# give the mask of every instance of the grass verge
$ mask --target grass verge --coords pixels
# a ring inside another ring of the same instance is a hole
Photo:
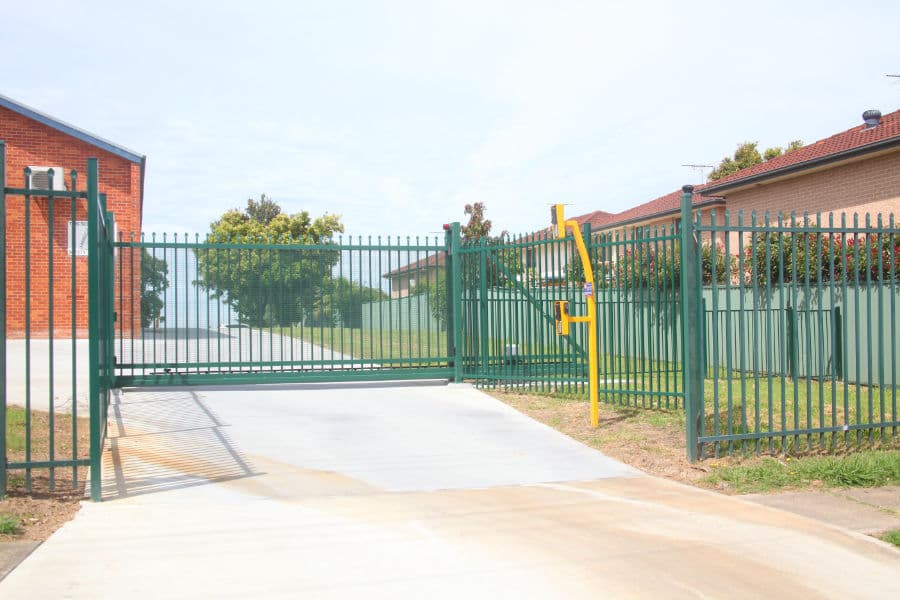
[[[900,548],[900,530],[895,530],[883,534],[881,537],[882,540],[892,544]]]
[[[778,459],[771,457],[761,457],[746,464],[716,467],[713,472],[703,479],[703,483],[716,487],[729,487],[738,494],[765,492],[785,488],[832,487],[869,487],[900,484],[900,451],[882,450],[867,450],[862,452],[838,456],[818,456]]]
[[[9,514],[2,514],[0,517],[0,535],[14,535],[18,533],[21,525],[21,521],[17,516]]]
[[[412,361],[424,362],[447,355],[447,332],[439,332],[431,330],[415,330],[367,329],[336,327],[294,327],[281,329],[279,333],[285,336],[290,336],[352,358],[376,360],[386,360],[388,364],[405,363]]]

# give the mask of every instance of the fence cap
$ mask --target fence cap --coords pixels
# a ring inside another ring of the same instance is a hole
[[[685,193],[693,193],[694,189],[694,186],[690,184],[685,184],[687,185],[682,186],[682,191]]]

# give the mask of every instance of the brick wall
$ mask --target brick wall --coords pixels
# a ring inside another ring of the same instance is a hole
[[[800,220],[805,210],[812,216],[822,212],[822,223],[827,225],[829,215],[834,214],[835,225],[839,225],[842,213],[847,213],[847,224],[851,226],[854,212],[860,214],[860,223],[864,223],[865,213],[872,213],[873,224],[877,213],[881,213],[886,221],[889,214],[900,214],[900,150],[887,154],[807,174],[797,177],[726,194],[728,208],[734,222],[738,211],[744,211],[745,222],[749,222],[750,212],[756,211],[760,222],[766,210],[770,212],[772,222],[776,221],[779,212],[784,213],[787,221],[792,210]]]
[[[50,301],[52,289],[53,305],[52,323],[55,336],[70,337],[72,332],[72,304],[74,300],[76,336],[83,337],[88,333],[87,256],[76,256],[74,261],[68,250],[69,230],[73,207],[68,199],[54,199],[51,230],[50,202],[45,198],[32,197],[29,204],[30,268],[26,270],[26,210],[24,196],[7,196],[7,328],[9,338],[24,337],[26,326],[25,310],[26,296],[30,299],[30,330],[33,337],[46,337],[51,324]],[[141,182],[140,165],[106,151],[0,106],[0,139],[6,143],[6,187],[25,188],[25,166],[60,166],[65,169],[67,190],[71,187],[70,170],[77,170],[77,190],[86,190],[86,165],[88,157],[97,157],[99,162],[99,192],[107,194],[107,209],[114,213],[118,231],[126,240],[132,232],[138,237],[141,229]],[[119,298],[117,281],[117,306],[137,308],[124,313],[138,314],[136,322],[119,322],[116,329],[140,331],[139,309],[140,268],[121,287],[125,292]],[[76,200],[76,221],[87,221],[86,200]],[[72,284],[73,266],[75,274],[74,290]],[[53,274],[50,278],[51,254]]]

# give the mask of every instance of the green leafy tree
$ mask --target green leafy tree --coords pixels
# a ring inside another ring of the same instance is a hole
[[[274,218],[281,214],[281,209],[279,205],[264,194],[262,194],[258,202],[252,198],[247,200],[247,206],[245,210],[246,215],[251,219],[268,226]]]
[[[464,205],[464,214],[468,215],[469,219],[468,223],[460,228],[464,240],[469,241],[489,237],[490,231],[492,227],[492,222],[488,219],[484,219],[485,205],[480,202],[475,202],[477,203]]]
[[[250,247],[203,248],[197,250],[199,284],[212,292],[214,297],[223,298],[237,313],[241,322],[256,326],[269,325],[286,325],[314,317],[318,309],[321,313],[325,287],[330,283],[332,270],[339,258],[339,251],[331,242],[332,235],[344,231],[339,216],[326,214],[313,220],[306,211],[291,215],[284,214],[276,203],[263,196],[259,202],[249,200],[245,211],[229,210],[210,225],[209,240],[214,243],[241,244],[256,244]],[[297,248],[303,244],[315,244],[316,248]]]
[[[758,142],[746,141],[739,145],[732,157],[724,157],[716,169],[711,172],[708,179],[712,181],[718,180],[733,174],[741,170],[793,151],[803,147],[803,141],[795,140],[788,144],[787,148],[775,147],[768,148],[761,154],[757,148]]]
[[[160,318],[164,304],[160,294],[170,285],[167,278],[168,267],[164,258],[157,258],[151,255],[146,249],[142,249],[141,254],[141,328],[148,328]]]
[[[524,271],[524,267],[520,249],[505,247],[507,232],[503,231],[499,236],[491,236],[492,222],[484,218],[485,206],[482,202],[464,205],[464,213],[470,217],[467,224],[460,227],[464,244],[489,246],[488,252],[487,271],[483,273],[478,272],[477,277],[486,277],[488,286],[496,287],[508,284]],[[464,277],[475,276],[474,272],[465,274]]]

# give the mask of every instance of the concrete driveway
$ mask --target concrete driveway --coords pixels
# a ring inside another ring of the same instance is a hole
[[[147,390],[122,394],[111,420],[102,505],[90,503],[0,584],[2,598],[501,598],[884,598],[900,596],[900,553],[880,542],[782,511],[645,476],[535,422],[469,386],[275,388]]]

